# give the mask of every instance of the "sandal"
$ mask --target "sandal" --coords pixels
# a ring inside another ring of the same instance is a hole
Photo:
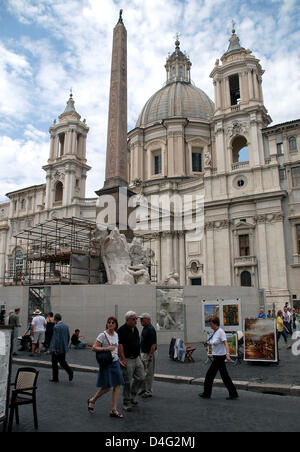
[[[125,417],[116,410],[112,410],[110,413],[110,417],[121,419],[122,419]]]
[[[95,412],[95,403],[91,402],[89,398],[87,401],[88,405],[88,411],[90,414],[94,414]],[[90,405],[94,405],[93,409],[91,406],[90,408]]]

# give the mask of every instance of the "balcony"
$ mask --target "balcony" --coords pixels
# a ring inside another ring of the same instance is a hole
[[[232,164],[232,170],[236,170],[248,168],[250,167],[250,165],[249,161],[245,161],[243,162],[237,162]]]
[[[242,256],[244,257],[239,257],[234,259],[234,267],[244,267],[257,266],[257,260],[256,256]]]
[[[239,112],[240,110],[240,105],[235,105],[231,106],[231,112]]]

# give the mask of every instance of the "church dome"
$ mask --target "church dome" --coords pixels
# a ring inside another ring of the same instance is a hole
[[[141,127],[153,122],[174,117],[179,117],[201,119],[207,120],[214,114],[215,106],[211,99],[200,89],[189,83],[179,81],[168,84],[152,96],[148,101],[144,107],[137,122],[136,127]]]
[[[191,83],[191,78],[190,71],[192,64],[187,55],[180,50],[180,43],[178,38],[175,43],[175,51],[168,58],[165,66],[167,73],[167,80],[166,85],[151,97],[144,107],[137,122],[136,127],[142,127],[154,122],[159,121],[173,117],[181,117],[207,120],[214,115],[215,106],[211,99],[200,89],[195,86]]]

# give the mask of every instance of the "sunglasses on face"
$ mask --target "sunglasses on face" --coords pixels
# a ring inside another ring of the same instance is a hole
[[[113,321],[109,321],[108,324],[115,324],[115,322]]]
[[[129,320],[137,321],[137,320],[136,316],[135,318],[130,318]]]

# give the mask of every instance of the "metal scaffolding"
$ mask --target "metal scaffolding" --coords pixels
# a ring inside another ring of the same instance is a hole
[[[16,249],[26,247],[26,251],[21,264],[17,260],[17,252],[15,259],[14,268],[5,272],[5,285],[31,285],[74,284],[98,284],[105,283],[105,271],[102,263],[100,246],[98,242],[93,239],[97,223],[73,217],[72,218],[56,219],[49,220],[30,229],[16,234]]]

